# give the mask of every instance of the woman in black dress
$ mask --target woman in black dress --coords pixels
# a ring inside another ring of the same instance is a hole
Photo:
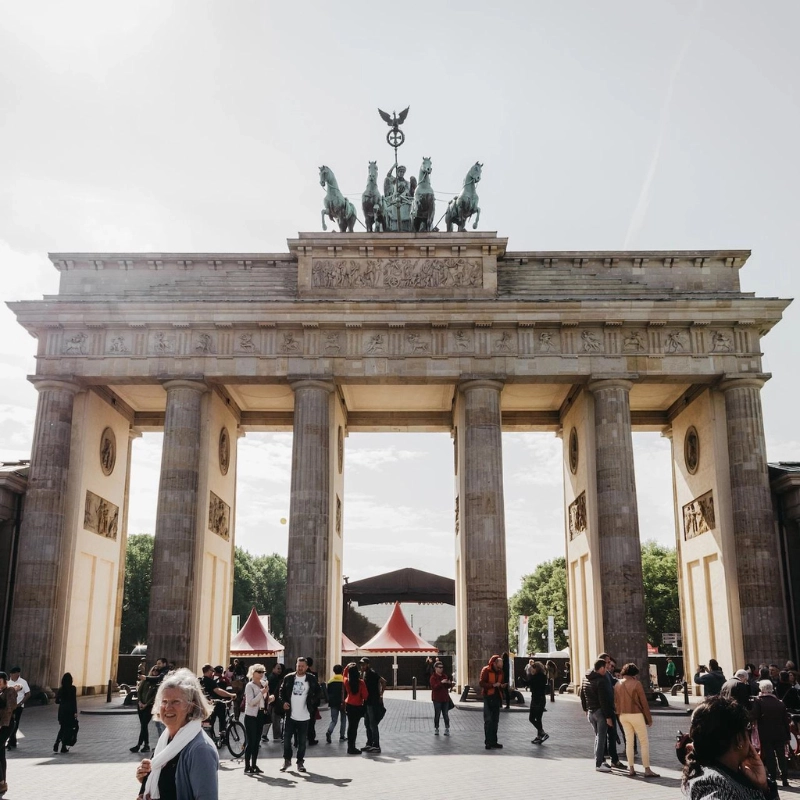
[[[73,683],[73,679],[70,673],[65,673],[61,681],[61,685],[56,695],[55,701],[59,706],[58,716],[59,730],[53,749],[54,752],[58,752],[60,743],[61,747],[60,752],[65,753],[69,751],[64,741],[72,741],[73,732],[77,722],[77,700],[76,689]]]

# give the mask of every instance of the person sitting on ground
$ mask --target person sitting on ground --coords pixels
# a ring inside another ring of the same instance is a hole
[[[638,678],[639,670],[636,664],[628,663],[622,667],[620,681],[614,686],[616,710],[624,731],[626,743],[626,753],[628,761],[628,774],[633,777],[637,774],[634,767],[634,751],[635,737],[638,736],[642,761],[645,770],[644,777],[655,778],[661,777],[651,769],[649,757],[649,742],[647,728],[652,726],[653,721],[644,689]]]
[[[748,733],[749,720],[745,709],[735,701],[717,696],[710,696],[693,711],[689,735],[694,746],[687,753],[682,780],[684,791],[690,800],[765,800],[768,791],[774,788],[774,783],[770,785],[764,764],[752,745]]]
[[[202,729],[202,721],[210,715],[212,710],[195,675],[186,668],[170,672],[161,682],[155,700],[155,712],[165,727],[157,743],[152,759],[144,759],[137,768],[136,778],[142,785],[139,799],[176,798],[180,800],[218,800],[218,774],[219,758],[216,747]]]

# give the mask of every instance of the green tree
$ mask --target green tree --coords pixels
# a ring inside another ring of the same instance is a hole
[[[451,655],[455,653],[456,645],[456,630],[454,629],[446,634],[441,635],[437,637],[433,644],[443,655]]]
[[[678,585],[677,557],[675,548],[666,548],[652,540],[642,544],[642,566],[644,589],[645,617],[648,641],[665,652],[672,652],[673,648],[662,648],[662,633],[680,632],[680,619]]]
[[[522,577],[522,587],[509,599],[509,638],[512,651],[516,651],[518,644],[518,619],[520,615],[527,615],[529,628],[529,651],[534,652],[547,650],[547,617],[552,614],[555,618],[555,641],[557,649],[563,649],[567,643],[563,631],[568,628],[567,611],[566,560],[562,557],[542,563],[530,574]]]
[[[234,555],[234,577],[232,611],[234,615],[239,614],[243,625],[254,606],[260,614],[270,614],[271,633],[281,641],[285,634],[287,570],[287,560],[278,554],[254,556],[240,547],[236,547]]]
[[[349,603],[345,605],[343,613],[343,633],[351,639],[356,645],[360,646],[364,644],[368,641],[380,630],[379,626],[372,622],[352,604]]]
[[[125,558],[125,567],[123,605],[121,622],[120,653],[129,653],[137,644],[146,642],[150,595],[154,541],[154,537],[147,533],[128,536]]]

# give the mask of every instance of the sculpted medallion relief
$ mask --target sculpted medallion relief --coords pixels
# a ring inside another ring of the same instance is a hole
[[[575,427],[572,427],[569,435],[568,448],[569,467],[572,474],[576,474],[577,472],[579,456],[579,444],[577,431]]]
[[[558,352],[558,346],[553,333],[548,331],[544,331],[539,336],[539,348],[541,352],[548,353],[553,353]]]
[[[223,426],[220,432],[218,452],[219,458],[219,467],[222,474],[227,475],[230,463],[230,438],[227,428]]]
[[[455,287],[482,287],[482,264],[480,259],[461,258],[403,259],[334,260],[324,259],[312,261],[311,287],[322,289],[343,289],[364,288],[368,289],[425,288],[434,289]]]
[[[107,500],[92,492],[87,490],[86,494],[84,516],[84,528],[106,538],[117,540],[119,507]]]
[[[713,492],[709,491],[682,507],[683,515],[684,536],[685,540],[694,538],[715,528],[715,516]]]
[[[586,532],[587,527],[586,494],[584,490],[570,505],[568,511],[569,537],[571,541],[579,535]]]
[[[114,432],[110,427],[106,427],[103,431],[101,436],[99,453],[101,469],[104,475],[109,476],[113,472],[116,460],[116,441]]]
[[[691,474],[695,474],[698,468],[700,455],[700,445],[698,433],[693,425],[687,430],[684,442],[684,458],[687,469]]]
[[[230,506],[221,499],[212,491],[210,494],[209,509],[208,526],[211,531],[227,541],[230,539]]]

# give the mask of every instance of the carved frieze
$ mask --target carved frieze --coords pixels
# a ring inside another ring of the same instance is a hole
[[[117,540],[119,507],[111,502],[92,492],[87,490],[86,494],[84,516],[84,528],[111,540]]]
[[[584,490],[570,505],[568,511],[569,537],[571,541],[581,534],[585,533],[587,528],[586,493]]]
[[[600,338],[593,332],[589,330],[583,330],[581,333],[581,350],[585,353],[597,353],[602,352],[603,348]]]
[[[302,354],[302,345],[293,332],[282,332],[279,343],[279,349],[282,354]]]
[[[210,493],[208,524],[210,530],[228,542],[230,537],[230,506],[212,491]]]
[[[152,346],[152,351],[157,355],[170,355],[175,354],[176,348],[174,338],[163,332],[157,332],[153,335]]]
[[[79,332],[67,338],[64,345],[64,354],[71,355],[85,355],[88,353],[86,343],[88,339],[88,335],[84,332]]]
[[[672,331],[666,335],[664,346],[665,352],[673,354],[686,352],[686,342],[682,331]]]
[[[637,353],[645,351],[645,343],[644,332],[637,330],[633,330],[625,333],[623,340],[623,351],[629,353]]]
[[[712,342],[711,353],[733,352],[733,344],[730,336],[726,333],[722,331],[717,330],[712,332]]]
[[[211,335],[207,333],[199,333],[195,346],[195,352],[202,354],[210,354],[214,352],[213,343],[213,339]]]
[[[543,331],[539,336],[539,351],[543,353],[555,353],[559,352],[559,347],[557,335],[556,333],[549,331]]]
[[[577,472],[579,460],[579,443],[578,434],[576,428],[572,427],[570,431],[568,443],[568,457],[570,470],[572,474],[576,474]]]
[[[715,514],[713,492],[709,491],[682,507],[683,517],[684,537],[687,541],[715,528]]]
[[[465,258],[454,258],[382,259],[313,259],[311,270],[311,287],[317,289],[395,289],[404,288],[427,289],[454,288],[480,288],[484,285],[481,259]]]
[[[245,332],[239,334],[238,339],[237,348],[238,352],[255,354],[259,351],[253,339],[254,335],[253,333]]]
[[[699,465],[700,451],[700,443],[699,436],[695,427],[691,426],[687,431],[684,443],[684,459],[687,469],[690,474],[696,474]]]
[[[219,467],[222,475],[227,475],[230,463],[230,437],[227,428],[223,426],[220,431],[218,447],[218,451]]]
[[[124,336],[115,336],[111,338],[108,349],[109,354],[125,355],[130,353],[130,349],[127,344],[126,340]]]

